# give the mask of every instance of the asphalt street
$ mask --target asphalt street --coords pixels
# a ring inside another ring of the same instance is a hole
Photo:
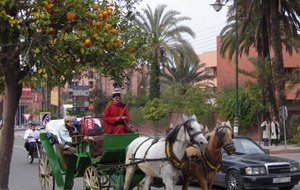
[[[38,161],[36,158],[32,164],[27,162],[26,153],[24,146],[24,142],[22,138],[24,131],[15,131],[15,141],[14,145],[12,161],[11,165],[9,183],[9,190],[18,190],[22,189],[27,190],[40,190],[40,187],[38,175]],[[300,162],[300,158],[299,153],[291,153],[287,154],[273,154],[277,156],[293,159]],[[82,182],[82,178],[76,178],[75,183],[73,190],[82,190],[83,188]],[[300,190],[300,185],[296,185],[294,190]],[[180,190],[182,186],[176,186],[175,190]],[[190,187],[189,189],[193,190],[195,189],[199,189],[199,187]],[[150,188],[154,190],[162,189],[164,188]],[[221,190],[221,188],[214,188],[214,190]]]

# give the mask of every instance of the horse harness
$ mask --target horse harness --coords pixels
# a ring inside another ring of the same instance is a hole
[[[194,161],[198,163],[201,163],[203,167],[205,172],[205,176],[207,176],[208,172],[211,171],[217,171],[221,165],[222,157],[221,148],[228,149],[226,148],[229,147],[233,145],[232,141],[231,143],[223,144],[223,142],[222,141],[224,137],[224,134],[220,133],[224,128],[230,129],[231,132],[232,130],[229,126],[225,125],[223,126],[218,127],[214,130],[216,130],[215,135],[223,145],[222,146],[222,147],[218,149],[213,149],[213,151],[218,151],[218,155],[219,153],[221,158],[216,161],[210,159],[208,155],[208,153],[210,150],[206,147],[204,151],[203,151],[198,155],[192,156],[190,160],[188,161]],[[188,169],[189,171],[189,166]]]
[[[189,119],[186,121],[182,124],[180,124],[175,127],[167,134],[166,141],[165,149],[166,157],[160,158],[156,158],[150,159],[146,158],[146,156],[148,152],[153,145],[159,141],[159,139],[157,138],[150,137],[143,141],[137,148],[133,154],[131,160],[136,160],[136,162],[132,162],[131,164],[136,164],[149,161],[170,161],[173,166],[177,169],[181,170],[184,167],[188,165],[188,159],[186,153],[184,155],[182,159],[181,160],[177,158],[172,149],[172,146],[176,140],[177,132],[178,134],[179,128],[183,126],[185,131],[187,131],[187,132],[191,139],[190,139],[193,144],[196,144],[195,137],[198,135],[203,133],[200,131],[190,134],[190,126],[186,124],[190,122],[196,120],[194,119]],[[143,157],[144,158],[135,158],[135,156],[139,148],[145,143],[152,139],[151,145],[148,147]]]

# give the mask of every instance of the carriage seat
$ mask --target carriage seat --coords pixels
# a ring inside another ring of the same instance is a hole
[[[90,141],[90,153],[92,157],[96,157],[102,155],[103,151],[103,136],[101,135],[97,135],[99,136],[87,137],[92,140],[88,140]]]

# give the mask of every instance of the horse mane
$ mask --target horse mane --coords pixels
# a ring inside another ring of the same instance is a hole
[[[174,142],[176,139],[177,134],[180,128],[183,124],[182,122],[181,124],[177,125],[177,126],[172,128],[167,132],[166,139],[167,141]]]
[[[183,122],[179,124],[175,127],[170,127],[174,125],[172,124],[171,124],[169,129],[167,131],[166,140],[172,142],[174,142],[175,141],[179,130],[181,126],[183,126],[188,123],[188,122],[193,120],[197,120],[196,116],[195,115],[194,113],[190,118],[187,118],[189,117],[183,114],[182,119],[183,117]]]

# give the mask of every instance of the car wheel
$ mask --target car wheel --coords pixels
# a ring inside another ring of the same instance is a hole
[[[281,190],[289,190],[293,189],[294,185],[290,186],[282,187],[278,188]]]
[[[226,184],[227,190],[244,190],[243,183],[241,176],[239,172],[235,170],[231,170],[231,172],[230,170],[226,176],[226,180],[225,182]]]

